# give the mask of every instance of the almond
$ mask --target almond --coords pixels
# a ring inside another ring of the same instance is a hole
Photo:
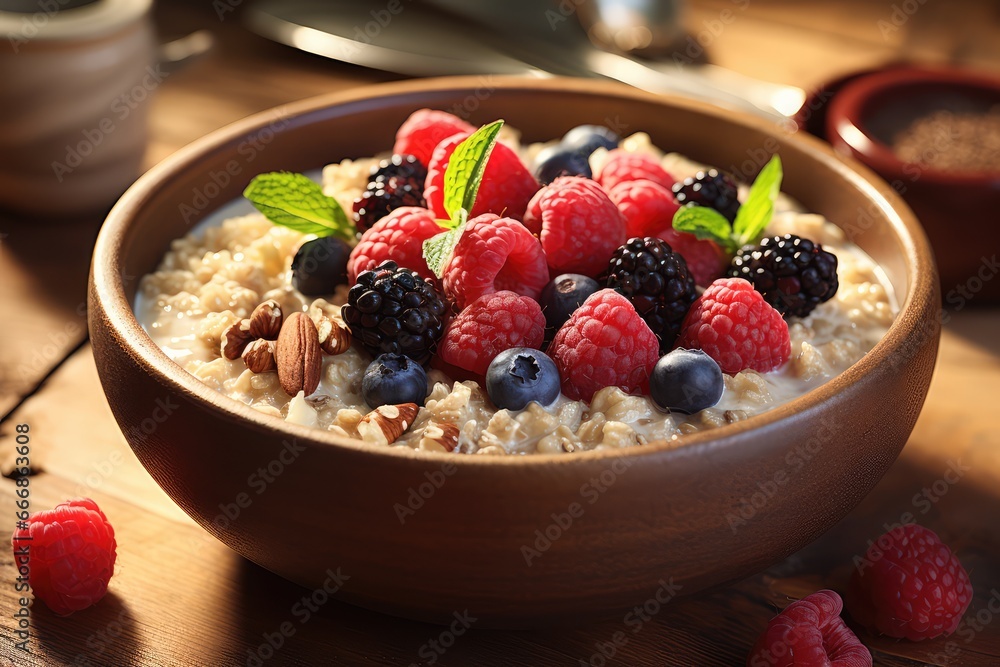
[[[250,333],[250,320],[244,319],[229,326],[222,335],[221,344],[221,351],[223,356],[228,359],[234,360],[240,357],[246,347],[254,338]]]
[[[316,326],[304,312],[294,312],[285,319],[278,336],[275,355],[279,382],[286,393],[293,397],[301,390],[307,395],[312,394],[319,385],[322,369],[322,356]]]
[[[261,339],[253,341],[243,350],[242,357],[248,369],[257,374],[275,370],[276,366],[274,351],[274,342]]]
[[[249,329],[251,336],[268,340],[276,340],[281,330],[283,318],[281,306],[276,301],[271,299],[261,303],[255,308],[250,317]]]
[[[358,431],[364,441],[379,444],[393,444],[412,424],[419,409],[415,402],[395,405],[383,405],[370,412],[361,419],[357,426]]]
[[[337,355],[341,354],[349,349],[351,345],[352,339],[350,331],[344,326],[329,317],[324,315],[319,317],[316,321],[318,336],[321,348],[326,354],[333,355]]]

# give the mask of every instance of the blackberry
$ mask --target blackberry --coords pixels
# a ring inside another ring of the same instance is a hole
[[[393,154],[390,159],[383,160],[371,170],[369,188],[374,189],[371,184],[378,184],[384,189],[393,190],[402,185],[410,185],[413,190],[422,194],[427,174],[427,168],[415,156],[407,154]]]
[[[347,304],[343,306],[341,313],[353,336],[374,356],[388,353],[404,355],[422,365],[429,361],[443,332],[447,304],[432,283],[410,269],[400,267],[393,261],[385,260],[374,269],[360,273],[355,284],[349,291]]]
[[[763,295],[765,300],[784,316],[806,317],[819,304],[828,300],[836,294],[839,284],[837,274],[838,259],[835,255],[822,249],[821,244],[791,234],[764,238],[758,246],[744,246],[732,260],[727,276],[746,279]]]
[[[670,350],[678,334],[685,316],[696,297],[695,283],[682,256],[673,252],[671,246],[663,240],[652,237],[637,237],[630,239],[612,255],[605,280],[607,285],[628,298],[659,340],[661,353]]]
[[[740,206],[737,196],[738,192],[737,186],[731,177],[714,169],[706,171],[700,171],[693,177],[674,184],[672,188],[675,198],[679,204],[704,206],[716,210],[728,219],[730,223],[734,221]]]
[[[383,183],[370,183],[368,189],[353,203],[354,218],[357,230],[363,233],[381,219],[397,208],[407,206],[426,207],[426,203],[421,190],[417,190],[410,184],[397,185],[394,189],[385,188]]]

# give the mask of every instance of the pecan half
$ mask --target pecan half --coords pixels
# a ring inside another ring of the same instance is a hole
[[[359,433],[364,441],[379,444],[392,444],[406,431],[413,422],[419,409],[415,402],[395,405],[383,405],[370,412],[361,419],[357,426]]]
[[[319,385],[322,369],[322,356],[315,324],[304,312],[294,312],[285,319],[278,337],[275,355],[279,382],[283,390],[291,396],[295,396],[299,391],[303,391],[307,396],[313,393]]]
[[[221,341],[221,353],[226,359],[234,360],[240,357],[244,350],[254,338],[249,331],[250,323],[248,319],[244,319],[231,325],[224,331]]]
[[[277,301],[270,299],[258,305],[251,314],[249,328],[251,336],[268,340],[276,340],[281,330],[283,319],[282,310]]]
[[[248,369],[257,374],[271,371],[276,369],[276,364],[274,352],[274,341],[259,339],[250,343],[243,351],[242,357]]]
[[[325,315],[318,318],[316,322],[320,345],[323,351],[329,355],[337,355],[341,354],[349,349],[351,345],[352,339],[350,331],[344,326],[329,317]]]

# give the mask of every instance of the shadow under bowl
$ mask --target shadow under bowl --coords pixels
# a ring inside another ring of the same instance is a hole
[[[826,135],[834,150],[863,162],[886,180],[912,208],[926,231],[934,250],[942,281],[942,288],[952,306],[956,294],[969,303],[994,303],[1000,300],[1000,280],[993,280],[997,272],[996,254],[1000,247],[1000,225],[996,224],[1000,203],[1000,170],[945,170],[932,166],[935,153],[956,149],[957,141],[945,130],[926,137],[928,145],[920,151],[921,162],[907,162],[899,157],[893,147],[896,136],[917,121],[939,111],[982,114],[1000,106],[1000,78],[957,68],[897,67],[865,75],[846,84],[831,100],[826,120]]]
[[[369,608],[416,619],[449,622],[454,611],[468,610],[482,626],[531,626],[609,614],[646,601],[669,581],[685,595],[740,579],[779,561],[816,538],[852,509],[885,473],[905,443],[924,401],[934,365],[939,331],[939,295],[932,256],[917,222],[894,192],[862,167],[843,161],[817,139],[786,135],[768,123],[681,98],[651,95],[618,85],[572,80],[496,79],[455,78],[387,84],[320,97],[259,114],[211,134],[170,157],[140,179],[111,211],[95,248],[89,294],[91,336],[100,376],[112,410],[136,456],[172,499],[207,531],[255,563],[306,587],[333,586],[332,574],[347,575],[337,597]],[[169,359],[144,332],[133,314],[136,279],[155,268],[169,245],[213,209],[238,196],[253,174],[276,170],[304,171],[346,158],[372,155],[392,145],[395,129],[416,108],[452,109],[477,124],[503,117],[529,141],[547,140],[583,123],[615,124],[621,132],[647,131],[656,144],[738,173],[760,169],[747,158],[761,149],[780,153],[786,171],[785,190],[839,225],[882,266],[902,308],[885,338],[856,365],[807,395],[750,420],[687,436],[684,447],[656,444],[614,452],[516,457],[459,456],[371,446],[272,418],[212,390]]]

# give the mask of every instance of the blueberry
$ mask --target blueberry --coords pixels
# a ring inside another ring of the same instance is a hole
[[[564,135],[560,143],[563,149],[584,153],[588,156],[598,148],[604,148],[611,150],[617,147],[622,139],[607,127],[596,125],[582,125],[572,129]]]
[[[722,396],[724,389],[723,373],[717,363],[702,350],[676,349],[661,357],[654,368],[649,382],[651,397],[658,406],[674,411],[691,414],[716,405]]]
[[[558,370],[550,357],[538,350],[523,347],[505,350],[495,357],[486,372],[486,389],[493,403],[500,409],[521,410],[533,401],[545,406],[549,405],[557,399],[560,393],[560,380]]]
[[[315,296],[332,294],[338,285],[347,284],[347,264],[352,248],[344,241],[338,238],[328,236],[308,241],[298,249],[291,265],[293,286],[304,295]]]
[[[405,355],[387,353],[378,356],[366,369],[362,382],[362,392],[365,402],[373,409],[382,405],[408,403],[424,404],[427,392],[427,375],[422,366]]]
[[[538,181],[544,185],[550,183],[560,176],[580,176],[591,178],[592,174],[588,159],[589,153],[584,153],[577,151],[568,151],[557,145],[547,147],[540,151],[536,159],[535,175]]]
[[[568,320],[571,315],[586,299],[600,288],[599,284],[594,279],[578,274],[561,274],[547,284],[542,290],[539,301],[546,319],[546,332],[551,335]]]

